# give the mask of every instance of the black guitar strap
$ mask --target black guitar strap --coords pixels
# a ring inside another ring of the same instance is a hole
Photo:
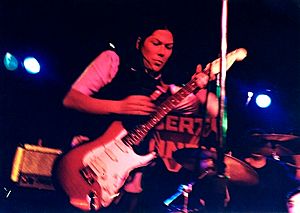
[[[158,99],[163,93],[166,93],[169,87],[170,86],[165,85],[167,86],[158,85],[157,84],[156,89],[150,96],[150,98],[154,101]]]

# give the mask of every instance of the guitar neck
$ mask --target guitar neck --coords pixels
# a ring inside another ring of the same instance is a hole
[[[130,145],[138,145],[140,142],[157,123],[159,122],[171,111],[186,97],[197,89],[196,79],[193,79],[189,82],[177,92],[173,95],[169,97],[157,108],[156,112],[155,112],[150,115],[150,119],[144,123],[139,125],[128,133],[123,139],[122,139],[125,144]]]
[[[126,144],[131,146],[134,145],[138,145],[140,142],[155,125],[172,110],[186,97],[197,89],[196,78],[194,78],[189,82],[176,93],[168,98],[160,105],[155,113],[151,114],[149,120],[143,124],[139,125],[128,133],[122,140]],[[240,61],[244,59],[247,55],[247,51],[243,48],[239,48],[231,52],[226,55],[227,62],[226,63],[226,70],[228,70],[235,61]],[[212,74],[216,74],[220,72],[220,63],[221,59],[219,58],[210,63],[209,63],[207,67],[202,71],[209,75]]]

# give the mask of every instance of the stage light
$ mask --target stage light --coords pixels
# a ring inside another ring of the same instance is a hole
[[[18,63],[19,65],[18,61],[15,56],[14,57],[11,53],[7,52],[4,57],[4,61],[3,62],[6,69],[10,71],[15,71],[18,67]]]
[[[29,57],[25,58],[23,63],[25,68],[27,72],[31,74],[35,74],[39,72],[40,70],[40,65],[38,61],[33,57]]]
[[[254,93],[250,91],[247,93],[249,98],[252,98],[253,94]]]
[[[109,42],[109,46],[113,49],[115,49],[115,45],[113,43]]]
[[[271,99],[268,95],[264,94],[261,94],[256,97],[256,102],[257,106],[259,106],[261,108],[265,108],[269,107],[271,103]]]
[[[246,94],[248,95],[247,100],[245,104],[245,106],[249,106],[247,105],[250,103],[252,96],[253,98],[254,93],[250,91]]]

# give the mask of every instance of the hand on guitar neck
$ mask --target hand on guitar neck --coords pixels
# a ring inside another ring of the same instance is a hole
[[[204,70],[202,70],[202,67],[199,63],[196,68],[196,72],[192,77],[192,79],[196,79],[196,82],[199,88],[204,88],[207,84],[209,80],[215,80],[216,78],[216,73],[217,75],[220,71],[221,58],[218,58],[212,62],[207,64]],[[247,50],[243,48],[239,48],[231,52],[226,55],[226,70],[227,70],[232,66],[235,61],[242,61],[247,55]],[[206,75],[207,77],[204,76]]]

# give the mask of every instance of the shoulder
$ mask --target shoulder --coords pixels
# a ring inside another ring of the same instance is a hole
[[[103,87],[112,81],[112,80],[116,75],[118,71],[119,63],[120,60],[118,55],[115,51],[111,50],[105,50],[98,55],[89,65],[74,83],[72,86],[72,88],[77,90],[83,93],[83,94],[90,95],[98,91]]]
[[[106,82],[110,82],[112,79],[116,74],[118,70],[118,68],[120,64],[120,58],[118,54],[115,51],[111,50],[104,50],[98,55],[86,69],[85,72],[91,72],[97,74],[99,78],[104,79],[110,79]]]
[[[106,62],[104,63],[111,62],[118,63],[119,65],[120,59],[120,58],[116,51],[112,50],[105,50],[99,54],[95,59],[93,62],[94,64],[97,63]]]

